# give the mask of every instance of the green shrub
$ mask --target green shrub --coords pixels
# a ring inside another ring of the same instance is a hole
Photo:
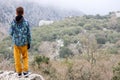
[[[48,64],[49,62],[49,58],[44,56],[38,56],[34,57],[34,62],[38,64],[36,65],[41,65],[39,64],[44,63]]]
[[[97,37],[96,39],[98,44],[105,44],[106,42],[106,38],[104,37]]]
[[[68,46],[70,44],[70,40],[64,40],[64,46]]]
[[[119,62],[117,66],[113,68],[113,75],[112,80],[120,80],[120,64]]]
[[[69,48],[65,47],[61,47],[60,51],[59,52],[60,54],[58,55],[62,58],[66,58],[74,55],[73,54],[73,53]]]
[[[117,49],[114,45],[113,47],[108,48],[107,52],[108,50],[108,53],[113,54],[118,54],[118,47]]]
[[[92,28],[93,28],[91,24],[85,24],[84,27],[86,30],[92,30]]]
[[[78,25],[83,27],[85,23],[81,23],[83,22],[79,23]]]
[[[107,41],[109,41],[111,43],[116,43],[119,39],[120,41],[120,33],[119,32],[111,31],[112,32],[108,33],[107,37]]]

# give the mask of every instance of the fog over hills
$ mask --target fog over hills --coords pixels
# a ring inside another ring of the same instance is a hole
[[[37,3],[27,1],[11,0],[0,0],[0,11],[1,9],[0,14],[0,23],[4,24],[8,24],[9,23],[14,19],[15,15],[15,11],[16,7],[21,6],[23,6],[25,10],[25,16],[27,20],[29,20],[31,25],[33,26],[37,26],[40,20],[59,20],[65,17],[72,16],[79,16],[83,15],[83,13],[79,11],[69,10],[63,10],[53,7],[48,6],[46,7],[41,5]]]

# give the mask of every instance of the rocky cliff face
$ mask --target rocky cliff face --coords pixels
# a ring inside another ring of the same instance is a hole
[[[25,78],[23,77],[19,78],[17,77],[17,73],[16,73],[13,71],[0,71],[0,80],[44,80],[44,79],[41,75],[35,74],[30,74],[29,77]]]

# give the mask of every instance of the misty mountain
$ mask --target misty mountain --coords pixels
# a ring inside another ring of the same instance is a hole
[[[8,24],[9,23],[14,19],[15,15],[15,11],[18,6],[23,6],[25,10],[25,15],[24,15],[27,20],[29,21],[32,26],[37,26],[40,20],[51,20],[55,21],[53,20],[58,20],[62,19],[66,17],[73,16],[79,16],[83,15],[83,13],[79,11],[69,10],[64,10],[53,7],[47,6],[49,7],[46,7],[37,3],[33,2],[24,1],[12,0],[0,0],[0,11],[1,9],[0,14],[0,23],[4,24]]]

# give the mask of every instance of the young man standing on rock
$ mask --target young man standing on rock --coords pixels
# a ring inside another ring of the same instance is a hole
[[[21,77],[22,76],[22,72],[25,77],[26,77],[30,74],[28,70],[28,63],[29,65],[28,60],[28,49],[30,48],[31,40],[30,27],[28,21],[25,20],[23,16],[24,12],[24,9],[22,7],[18,7],[16,10],[16,16],[14,20],[12,21],[10,29],[10,35],[12,36],[12,40],[14,45],[14,53],[15,67],[17,74],[18,72],[18,77]]]

